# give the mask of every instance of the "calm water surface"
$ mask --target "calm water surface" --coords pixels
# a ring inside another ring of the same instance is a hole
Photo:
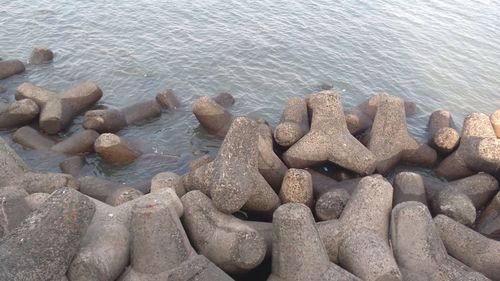
[[[329,84],[341,93],[345,107],[355,105],[376,92],[385,91],[418,103],[419,113],[408,120],[411,132],[423,140],[428,114],[437,109],[449,109],[459,124],[468,112],[479,111],[489,114],[500,106],[500,3],[496,1],[453,1],[449,0],[405,1],[385,0],[363,1],[290,0],[218,1],[154,1],[146,0],[124,1],[0,0],[0,57],[4,59],[19,58],[26,62],[33,47],[41,43],[56,52],[54,63],[42,66],[27,66],[26,73],[0,81],[7,90],[0,98],[4,102],[12,102],[15,87],[26,81],[57,91],[87,80],[96,81],[105,92],[101,104],[120,107],[139,101],[153,99],[156,93],[167,88],[173,88],[185,106],[178,111],[165,113],[155,122],[125,129],[119,134],[136,143],[147,155],[128,167],[117,168],[106,165],[95,156],[87,157],[89,164],[87,172],[126,182],[146,180],[158,172],[169,170],[181,172],[192,155],[201,152],[215,153],[222,142],[200,129],[190,110],[190,105],[196,97],[228,90],[238,100],[231,109],[234,114],[266,117],[273,127],[279,119],[285,101],[294,96],[302,96]],[[14,144],[15,148],[34,169],[56,171],[59,158],[52,155],[25,150]],[[82,130],[80,116],[63,136]],[[0,135],[10,140],[12,131],[1,131]]]

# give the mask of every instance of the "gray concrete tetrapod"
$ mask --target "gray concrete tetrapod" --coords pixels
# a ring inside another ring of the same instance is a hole
[[[6,186],[4,187],[0,187],[0,239],[14,229],[28,216],[31,211],[30,207],[25,199],[26,196],[28,196],[27,192],[20,188],[16,186]]]
[[[57,94],[29,83],[23,83],[17,88],[15,96],[16,100],[31,99],[41,108],[40,114],[39,125],[41,130],[48,134],[56,134],[66,128],[71,122],[76,115],[86,108],[97,102],[101,98],[103,94],[101,90],[95,83],[88,81],[84,83]]]
[[[279,194],[280,199],[283,204],[288,203],[300,203],[304,204],[310,208],[312,207],[313,199],[313,185],[311,175],[307,170],[302,169],[298,169],[290,168],[285,175]]]
[[[490,115],[490,120],[496,134],[497,138],[500,138],[500,110],[497,110]]]
[[[63,188],[54,192],[41,207],[29,215],[19,226],[3,239],[0,245],[0,280],[20,281],[31,280],[59,280],[64,276],[73,257],[79,249],[81,240],[94,214],[95,206],[91,201],[79,192],[69,188]]]
[[[380,100],[384,93],[380,93],[372,96],[360,104],[352,108],[346,109],[345,112],[346,120],[349,131],[354,135],[357,135],[370,127],[371,127],[377,111]],[[404,104],[406,116],[410,116],[416,113],[416,107],[415,103],[405,101]]]
[[[54,56],[53,52],[49,49],[45,47],[41,46],[36,46],[33,50],[31,54],[30,61],[31,64],[35,65],[47,63],[51,62],[53,60]]]
[[[382,94],[379,102],[377,111],[370,134],[370,139],[368,145],[368,149],[373,152],[376,158],[376,168],[377,172],[384,174],[388,173],[394,166],[401,162],[426,167],[431,167],[436,163],[437,157],[436,151],[427,145],[420,143],[408,133],[405,114],[404,103],[402,99],[386,94]]]
[[[150,192],[156,192],[163,189],[168,188],[172,188],[176,193],[181,198],[186,192],[184,185],[180,176],[172,172],[164,172],[157,174],[153,177],[151,181]]]
[[[130,225],[131,239],[130,266],[120,278],[119,281],[151,281],[174,280],[191,280],[195,278],[178,278],[180,271],[184,271],[182,275],[192,272],[196,265],[199,264],[199,257],[191,246],[188,238],[179,219],[179,215],[172,206],[160,201],[149,199],[138,202],[133,206]],[[233,280],[220,269],[210,263],[206,267],[201,269],[193,276],[200,275],[205,276],[197,280]],[[186,262],[194,261],[198,261],[193,265],[188,266],[182,266]]]
[[[115,109],[115,108],[91,110],[86,112],[82,126],[87,129],[91,129],[101,133],[116,133],[127,126],[139,124],[158,117],[161,115],[161,106],[155,101],[145,101],[136,103],[121,109]]]
[[[469,176],[479,172],[486,172],[492,174],[498,173],[500,166],[500,140],[496,137],[495,132],[488,116],[481,113],[472,113],[465,118],[460,143],[457,149],[440,163],[435,170],[437,174],[450,180],[457,179]]]
[[[258,135],[257,123],[250,119],[243,117],[238,117],[233,122],[224,140],[217,156],[215,160],[196,169],[188,173],[185,177],[184,182],[187,191],[195,189],[200,190],[211,197],[216,207],[223,212],[228,213],[232,213],[241,209],[270,214],[279,206],[280,202],[278,196],[258,171],[258,151],[257,147]]]
[[[233,96],[229,93],[225,92],[222,92],[213,98],[213,99],[216,103],[224,107],[228,107],[232,106],[235,102],[235,100]]]
[[[0,111],[0,128],[13,128],[29,124],[38,116],[40,110],[37,104],[33,100],[25,99],[27,100],[15,101],[6,108]]]
[[[430,146],[443,153],[450,153],[457,147],[460,140],[460,136],[458,132],[454,129],[454,125],[450,111],[443,110],[439,110],[432,113],[429,119],[428,123],[427,142]]]
[[[182,215],[183,209],[182,204],[179,199],[172,190],[162,190],[161,192],[145,195],[132,201],[127,202],[119,206],[115,207],[110,206],[97,200],[92,200],[96,206],[96,212],[88,229],[81,242],[81,246],[71,264],[68,271],[68,277],[70,281],[113,281],[117,279],[129,263],[130,247],[130,235],[129,231],[131,214],[132,207],[138,202],[145,200],[152,200],[173,206],[178,216]]]
[[[463,225],[444,215],[439,215],[434,218],[434,222],[440,234],[448,253],[465,264],[476,270],[495,281],[500,280],[500,242],[488,238]]]
[[[276,192],[279,192],[283,179],[288,169],[286,165],[282,161],[276,154],[273,149],[273,139],[272,130],[265,121],[259,119],[258,124],[258,132],[259,130],[258,145],[257,144],[259,156],[258,161],[258,167],[261,174]]]
[[[36,130],[28,126],[24,126],[15,131],[12,137],[13,142],[17,143],[26,149],[43,150],[47,150],[51,148],[56,142],[47,136],[42,134]]]
[[[166,90],[161,92],[156,95],[155,99],[158,104],[164,109],[170,109],[170,110],[179,108],[181,105],[177,97],[172,89],[168,89]]]
[[[96,140],[94,144],[94,150],[104,161],[113,165],[121,166],[122,165],[127,165],[135,161],[141,154],[141,152],[129,142],[123,138],[111,133],[104,133],[99,136]]]
[[[327,280],[360,281],[360,279],[335,264],[330,262],[326,251],[315,226],[314,219],[308,207],[299,203],[289,203],[281,206],[277,209],[273,216],[273,226],[272,267],[272,275],[266,280],[271,281],[325,281]]]
[[[476,219],[476,211],[483,209],[493,196],[498,192],[499,188],[497,180],[489,174],[481,173],[475,175],[451,182],[443,182],[435,178],[424,176],[423,180],[426,191],[427,197],[431,204],[432,209],[435,214],[445,214],[466,225],[472,225]]]
[[[339,220],[331,220],[318,223],[318,230],[328,252],[330,259],[364,280],[401,280],[401,275],[389,246],[388,234],[390,213],[392,208],[393,189],[389,182],[380,177],[365,177],[359,183],[342,213]]]
[[[288,147],[294,144],[301,138],[309,131],[309,120],[307,108],[307,103],[302,98],[294,97],[289,100],[285,106],[282,115],[280,122],[276,127],[274,132],[274,136],[278,144],[284,147]]]
[[[500,192],[498,192],[488,205],[481,213],[476,222],[476,228],[478,232],[486,236],[500,240]]]
[[[422,281],[426,280],[441,281],[452,281],[462,276],[469,274],[472,269],[460,264],[448,255],[427,207],[422,203],[414,201],[399,203],[392,211],[391,222],[391,238],[392,246],[395,257],[403,276],[403,280],[409,280]],[[490,280],[482,276],[483,280]]]
[[[3,61],[0,61],[0,80],[11,76],[17,74],[21,73],[25,71],[25,67],[23,63],[19,60],[7,60]]]
[[[113,206],[119,205],[127,201],[132,200],[141,196],[146,190],[141,191],[134,187],[110,181],[102,178],[91,176],[86,176],[80,178],[77,180],[80,188],[80,192],[95,199],[99,200]]]
[[[344,168],[363,175],[370,174],[375,170],[375,156],[355,138],[348,131],[342,106],[340,96],[336,93],[332,91],[322,91],[308,96],[307,100],[308,106],[312,113],[311,129],[305,136],[287,150],[283,155],[283,160],[289,167],[298,168],[304,168],[321,164],[330,161]]]
[[[263,260],[266,254],[266,246],[265,241],[257,231],[243,223],[242,221],[230,215],[218,211],[211,200],[203,193],[195,190],[188,193],[181,198],[184,208],[184,214],[182,218],[183,223],[190,239],[198,253],[204,255],[216,265],[228,273],[235,274],[246,272],[258,266]]]
[[[85,130],[80,132],[72,134],[71,136],[56,144],[51,147],[51,150],[61,153],[68,154],[80,154],[92,152],[94,151],[94,144],[97,139],[99,135],[96,131],[92,130]]]
[[[394,182],[394,200],[393,207],[403,202],[412,201],[416,201],[428,206],[426,192],[424,183],[423,179],[421,175],[413,172],[401,172],[396,175]]]
[[[226,135],[231,125],[233,119],[234,119],[233,115],[226,110],[222,106],[218,104],[207,96],[199,97],[192,105],[192,110],[194,114],[200,123],[202,127],[206,129],[208,133],[223,137]]]

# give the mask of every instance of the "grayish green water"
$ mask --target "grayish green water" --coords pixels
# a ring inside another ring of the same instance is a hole
[[[87,80],[97,81],[104,93],[103,104],[120,107],[139,101],[151,99],[161,90],[172,87],[185,105],[180,111],[166,113],[153,123],[125,129],[119,133],[137,144],[148,154],[136,163],[124,168],[109,167],[94,156],[89,158],[89,172],[125,182],[149,179],[151,175],[165,170],[182,171],[191,153],[216,151],[221,141],[204,133],[189,108],[195,97],[229,91],[238,100],[231,110],[236,114],[266,117],[274,127],[279,118],[284,102],[292,96],[302,96],[320,88],[324,84],[332,85],[342,94],[344,106],[353,106],[378,91],[386,91],[417,103],[420,112],[408,120],[412,133],[423,139],[428,115],[436,109],[450,109],[459,124],[468,112],[479,111],[489,114],[500,106],[500,3],[496,1],[405,1],[385,0],[363,1],[290,0],[240,1],[154,1],[146,0],[126,1],[0,0],[0,58],[19,58],[26,62],[33,47],[41,43],[56,52],[54,63],[42,66],[28,66],[26,73],[0,81],[8,91],[0,96],[1,101],[12,101],[15,87],[26,81],[57,91]],[[58,158],[48,154],[26,151],[15,145],[16,150],[37,170],[57,170]],[[81,130],[81,116],[65,134]],[[0,135],[10,137],[13,131],[2,131]]]

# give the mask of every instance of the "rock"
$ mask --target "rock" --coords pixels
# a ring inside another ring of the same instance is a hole
[[[49,199],[50,195],[51,194],[45,193],[33,193],[28,195],[24,198],[27,204],[31,211],[33,211],[39,208],[44,204],[48,197]]]
[[[292,168],[287,171],[282,184],[279,194],[280,199],[283,204],[288,203],[301,203],[311,208],[313,201],[313,194],[312,179],[310,174],[307,170],[297,169]]]
[[[458,145],[460,139],[460,135],[458,133],[454,128],[454,124],[451,115],[450,111],[439,110],[432,113],[429,119],[428,126],[428,144],[435,149],[440,152],[448,154],[452,152]]]
[[[500,138],[500,110],[496,110],[495,112],[490,115],[490,120],[495,132],[497,138]]]
[[[265,214],[270,214],[279,206],[280,202],[277,195],[258,171],[258,151],[257,147],[258,135],[258,130],[257,123],[250,119],[243,117],[238,117],[233,122],[222,144],[217,157],[214,161],[204,165],[188,173],[184,178],[184,183],[187,191],[196,189],[200,190],[211,197],[216,207],[221,211],[225,213],[232,213],[241,209],[258,212]]]
[[[258,161],[258,168],[260,173],[266,180],[276,192],[278,192],[282,184],[284,176],[288,169],[287,167],[276,154],[273,149],[273,140],[272,131],[265,120],[263,121],[258,121],[258,129],[259,133],[258,142],[258,150],[259,154]]]
[[[22,281],[27,280],[59,280],[64,276],[74,255],[78,250],[81,238],[85,233],[95,211],[95,207],[93,203],[77,191],[70,188],[62,188],[53,193],[41,207],[29,215],[19,226],[3,239],[0,248],[0,280]]]
[[[223,107],[227,107],[231,106],[235,103],[235,99],[234,98],[231,94],[226,92],[221,92],[223,93],[220,93],[215,97],[213,99],[215,102]]]
[[[176,174],[172,172],[164,172],[158,174],[153,177],[151,181],[151,185],[150,189],[152,193],[162,189],[170,188],[174,190],[179,197],[182,197],[186,192],[181,177]]]
[[[54,56],[53,52],[49,49],[46,48],[42,46],[38,46],[33,49],[31,56],[30,63],[36,65],[46,63],[48,63],[52,61]]]
[[[11,179],[10,183],[23,189],[30,194],[35,193],[52,193],[59,189],[66,188],[71,188],[77,190],[80,188],[76,180],[70,175],[58,173],[39,173],[27,172],[22,175]]]
[[[216,265],[228,273],[234,274],[246,272],[258,266],[263,260],[266,253],[266,246],[265,241],[258,232],[231,215],[225,214],[217,210],[210,199],[200,191],[191,191],[182,197],[182,201],[184,208],[183,223],[190,239],[198,253],[204,255]]]
[[[72,176],[76,177],[78,176],[85,165],[86,164],[85,157],[81,156],[72,156],[68,158],[67,158],[60,163],[59,164],[60,169],[63,173],[72,175]]]
[[[449,215],[463,223],[470,225],[473,223],[476,217],[476,210],[481,210],[489,201],[499,189],[498,183],[495,178],[487,174],[481,173],[463,179],[447,183],[430,177],[423,177],[424,185],[426,189],[427,196],[433,208],[434,213],[439,214],[444,214]]]
[[[431,167],[437,162],[437,154],[432,148],[425,144],[421,144],[408,133],[405,114],[404,103],[402,99],[386,94],[382,94],[379,101],[377,111],[370,134],[370,140],[367,148],[376,156],[376,170],[381,174],[386,174],[396,165],[401,162],[414,165],[426,167]]]
[[[403,275],[403,280],[431,280],[442,281],[461,280],[460,277],[469,274],[470,268],[466,268],[462,265],[457,265],[447,253],[444,245],[434,224],[431,216],[426,206],[420,202],[412,201],[398,204],[392,211],[391,224],[391,235],[394,254]],[[485,277],[477,273],[480,276]]]
[[[95,103],[102,97],[102,91],[94,82],[86,82],[68,90],[64,91],[59,94],[54,93],[28,83],[21,84],[16,90],[16,100],[31,99],[41,108],[39,121],[41,130],[51,135],[56,134],[64,129],[72,122],[73,118],[86,108]]]
[[[158,104],[164,109],[175,109],[179,108],[181,104],[175,94],[172,89],[168,89],[164,91],[157,94],[155,99]]]
[[[117,189],[111,192],[107,197],[105,203],[106,203],[112,206],[117,206],[140,197],[144,194],[143,193],[134,188],[128,187],[125,186]]]
[[[160,192],[146,195],[134,200],[125,203],[116,207],[112,207],[97,200],[92,200],[96,205],[96,212],[88,229],[82,241],[80,249],[71,263],[68,272],[68,276],[71,281],[115,281],[129,263],[130,243],[130,235],[129,231],[131,212],[133,206],[140,201],[147,200],[154,200],[172,206],[177,215],[182,215],[183,209],[181,202],[172,190],[164,190]]]
[[[427,206],[427,200],[425,186],[422,178],[419,174],[411,172],[401,172],[396,175],[394,182],[394,207],[400,203],[410,201],[416,201],[421,203]]]
[[[29,124],[38,116],[39,112],[39,108],[35,102],[31,100],[27,99],[26,100],[16,101],[11,104],[4,110],[0,111],[0,128],[13,128]]]
[[[361,280],[328,260],[328,256],[314,223],[314,219],[309,209],[302,204],[296,203],[288,203],[279,207],[273,216],[273,237],[272,270],[271,276],[266,280],[271,281],[296,281],[345,280]]]
[[[25,71],[25,67],[23,63],[19,60],[3,60],[1,61],[0,62],[0,80],[3,79],[7,78],[13,75],[21,73]]]
[[[500,193],[497,193],[495,197],[491,201],[487,207],[483,210],[481,214],[478,218],[476,224],[477,231],[482,234],[491,238],[495,239],[500,240]]]
[[[84,117],[83,128],[88,129],[94,130],[100,133],[114,133],[119,131],[127,126],[127,122],[124,114],[120,110],[116,109],[100,109],[96,110],[91,110],[86,112]]]
[[[52,150],[60,153],[69,154],[80,154],[92,152],[94,151],[94,144],[97,139],[99,135],[96,131],[90,130],[85,130],[74,134],[62,141],[56,144],[51,147]]]
[[[5,187],[0,187],[0,239],[6,235],[15,228],[28,216],[31,211],[25,199],[28,194],[22,189],[15,186],[7,186]]]
[[[25,126],[20,128],[14,133],[12,138],[14,142],[20,144],[23,148],[28,149],[43,150],[47,150],[55,144],[55,142],[47,136],[43,135],[36,130],[28,126]]]
[[[337,188],[323,194],[316,202],[315,207],[315,211],[317,218],[321,221],[325,221],[339,218],[344,208],[349,200],[350,196],[349,192],[344,189]]]
[[[352,135],[357,135],[372,126],[373,121],[377,112],[379,103],[381,99],[387,93],[383,93],[374,95],[362,103],[355,107],[345,110],[345,115],[348,128]],[[415,103],[404,101],[404,107],[406,116],[410,116],[416,113],[416,107]]]
[[[309,130],[309,119],[307,109],[307,103],[302,99],[296,97],[289,100],[285,106],[280,122],[276,127],[274,134],[275,139],[278,144],[284,147],[288,147],[294,144],[304,136]]]
[[[389,218],[392,207],[393,188],[387,181],[380,177],[369,176],[362,179],[357,186],[342,213],[339,220],[332,220],[318,223],[317,227],[330,259],[363,280],[401,280],[401,275],[390,248],[388,238]]]
[[[324,91],[312,94],[307,99],[308,106],[312,113],[311,130],[302,138],[287,150],[283,155],[283,159],[287,166],[295,168],[304,168],[319,165],[328,162],[332,162],[344,168],[360,174],[371,174],[375,168],[375,158],[373,154],[348,132],[346,123],[339,95],[332,91]]]
[[[478,172],[486,172],[494,175],[500,168],[500,140],[497,139],[489,117],[481,113],[473,113],[465,118],[459,147],[439,164],[435,171],[438,175],[446,178],[450,180],[458,179],[472,175]]]
[[[225,110],[222,106],[218,104],[207,96],[199,97],[192,105],[192,110],[194,114],[200,123],[201,126],[206,129],[208,133],[223,137],[227,134],[233,120],[232,114]]]
[[[500,249],[500,242],[485,237],[448,217],[444,215],[439,215],[434,218],[434,222],[440,234],[448,253],[467,265],[495,281],[500,280]]]
[[[120,280],[125,281],[142,280],[140,281],[173,280],[170,274],[179,274],[176,269],[181,266],[185,262],[197,256],[196,252],[192,248],[176,213],[172,207],[163,202],[155,200],[142,200],[136,203],[132,209],[131,228],[131,260],[129,269],[123,274]],[[221,273],[219,268],[219,271],[214,271],[212,278],[207,277],[203,280],[221,280],[214,277],[220,275],[224,276],[223,280],[233,280]]]
[[[125,165],[129,164],[133,162],[139,157],[141,153],[128,142],[122,138],[116,135],[109,133],[104,133],[99,136],[95,141],[94,148],[97,154],[107,162],[113,165]]]

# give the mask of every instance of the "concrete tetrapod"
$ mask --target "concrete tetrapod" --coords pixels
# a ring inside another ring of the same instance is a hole
[[[489,174],[481,173],[475,175],[447,183],[431,177],[422,177],[426,191],[427,197],[431,204],[434,213],[439,214],[444,214],[453,218],[466,225],[472,225],[476,218],[476,211],[482,209],[499,190],[499,186],[497,180]]]
[[[393,207],[403,202],[412,201],[422,202],[421,203],[427,206],[427,198],[426,191],[423,179],[421,175],[416,173],[410,172],[401,172],[396,175],[394,182],[394,200]]]
[[[436,163],[437,157],[436,151],[427,145],[420,143],[408,133],[403,100],[397,97],[391,96],[387,94],[383,94],[380,98],[377,111],[370,134],[368,149],[373,152],[376,158],[376,171],[384,175],[400,162],[426,167],[431,167]]]
[[[295,97],[290,99],[285,106],[280,122],[276,127],[274,133],[274,137],[279,145],[285,147],[289,147],[295,143],[306,134],[309,130],[309,119],[307,109],[307,103],[302,99]]]
[[[432,113],[429,119],[428,126],[428,144],[432,147],[443,153],[449,153],[453,151],[458,145],[460,139],[460,135],[454,128],[453,120],[449,111],[439,110]]]
[[[86,176],[78,179],[78,183],[80,188],[80,192],[95,199],[99,200],[108,204],[112,206],[116,206],[126,202],[142,196],[142,191],[146,192],[146,190],[141,191],[136,188],[126,185],[121,184],[97,177],[91,176]]]
[[[377,111],[379,103],[381,98],[385,93],[381,93],[372,96],[368,99],[355,107],[347,109],[345,111],[347,126],[352,135],[357,135],[370,127],[371,127]],[[406,116],[410,116],[416,113],[416,107],[415,103],[405,101],[404,104]]]
[[[221,270],[211,263],[206,263],[194,273],[193,270],[202,261],[191,246],[174,207],[166,204],[157,200],[147,199],[136,203],[132,209],[131,226],[131,261],[130,266],[120,278],[119,281],[138,281],[191,280],[233,280]],[[188,262],[189,266],[185,266],[184,262]]]
[[[110,133],[104,133],[99,136],[96,140],[94,144],[94,149],[98,155],[102,158],[107,162],[113,165],[125,165],[129,164],[133,162],[141,155],[140,151],[136,149],[133,145],[124,139],[114,134]]]
[[[277,193],[281,186],[284,177],[288,169],[287,167],[276,154],[273,149],[273,137],[271,129],[265,120],[258,120],[258,129],[259,133],[258,142],[258,150],[259,154],[258,163],[258,168],[260,173],[266,180]]]
[[[428,280],[437,281],[452,281],[463,276],[468,274],[471,269],[463,265],[458,264],[448,255],[427,207],[423,203],[413,201],[399,204],[393,209],[391,219],[391,238],[392,246],[395,257],[403,276],[403,280],[407,280],[424,281]],[[490,280],[480,274],[480,280]]]
[[[158,174],[153,177],[151,181],[150,192],[156,192],[163,189],[168,188],[172,188],[180,198],[186,193],[181,177],[176,174],[172,172],[163,172]]]
[[[435,170],[437,174],[451,180],[457,179],[469,176],[479,172],[486,172],[492,174],[496,174],[500,168],[500,141],[496,136],[489,117],[481,113],[472,113],[465,118],[460,143],[457,150],[455,151],[442,161]]]
[[[36,130],[28,126],[24,126],[15,131],[12,137],[14,142],[20,144],[23,148],[27,149],[42,150],[47,150],[55,144],[55,141],[44,135],[40,133]]]
[[[181,105],[177,97],[171,88],[161,92],[156,95],[155,99],[158,104],[164,109],[176,109],[180,107]]]
[[[115,109],[115,108],[91,110],[86,112],[84,117],[83,126],[86,129],[91,129],[101,133],[115,133],[126,127],[126,126],[143,123],[148,120],[159,117],[161,114],[161,106],[155,101],[146,101],[144,102],[140,102],[121,109]]]
[[[13,128],[29,124],[38,116],[40,110],[38,106],[34,101],[27,99],[19,101],[15,101],[6,108],[0,111],[0,128]]]
[[[60,153],[69,154],[79,154],[86,153],[94,151],[94,144],[97,139],[99,135],[96,131],[92,130],[85,130],[74,134],[62,141],[56,144],[51,147],[52,150]]]
[[[15,96],[16,100],[28,99],[32,99],[41,109],[39,124],[41,130],[51,135],[56,134],[66,128],[71,122],[76,115],[86,108],[97,102],[102,96],[102,91],[94,82],[86,82],[57,94],[52,92],[28,83],[21,84],[16,90]]]
[[[207,96],[199,97],[192,105],[192,110],[194,114],[200,123],[202,127],[206,129],[210,134],[214,134],[223,138],[227,133],[231,125],[233,119],[234,119],[233,115],[226,110],[222,106],[218,104]]]
[[[265,241],[257,231],[231,215],[226,214],[217,210],[210,199],[203,193],[195,190],[188,193],[181,198],[184,208],[184,213],[182,220],[190,239],[198,253],[205,256],[216,265],[228,273],[235,274],[246,272],[258,266],[263,260],[266,254],[266,246]]]
[[[184,182],[187,191],[195,189],[200,190],[211,197],[216,207],[221,211],[227,213],[233,213],[243,208],[248,211],[253,211],[266,214],[270,214],[279,206],[280,202],[278,196],[258,171],[258,151],[257,147],[258,135],[257,123],[250,119],[243,117],[238,117],[233,122],[222,144],[218,154],[215,160],[196,169],[185,175]]]
[[[41,207],[30,214],[19,226],[3,239],[0,245],[0,280],[20,281],[31,280],[58,280],[63,278],[73,257],[78,250],[81,238],[85,233],[95,211],[95,206],[91,201],[79,192],[69,188],[63,188],[54,192]]]
[[[23,63],[19,60],[7,60],[3,61],[0,61],[0,80],[11,76],[17,74],[21,73],[25,71],[25,67]]]
[[[484,235],[495,239],[500,240],[500,192],[498,192],[485,209],[481,213],[476,223],[476,227],[478,232]]]
[[[216,103],[224,107],[228,107],[234,104],[235,102],[235,100],[233,96],[229,93],[225,92],[222,92],[213,98],[213,99]]]
[[[8,186],[4,187],[0,187],[0,239],[18,226],[28,215],[32,211],[25,199],[28,194],[24,190],[19,188],[15,186]]]
[[[311,175],[307,170],[290,168],[287,172],[283,181],[279,194],[280,199],[283,204],[288,203],[300,203],[304,204],[310,208],[312,207],[313,199],[313,185]]]
[[[339,220],[324,221],[317,224],[318,229],[331,261],[337,263],[360,278],[367,281],[376,280],[401,280],[401,275],[397,266],[390,248],[388,239],[389,219],[392,206],[393,189],[389,182],[380,177],[365,177],[359,183],[341,215]]]
[[[338,94],[332,91],[322,91],[308,96],[307,100],[308,106],[312,113],[311,129],[305,136],[287,150],[283,155],[283,160],[289,167],[298,168],[304,168],[322,164],[329,161],[334,163],[344,168],[363,175],[370,174],[375,170],[375,156],[355,138],[349,132],[347,128],[340,98]]]
[[[271,281],[329,281],[360,281],[360,279],[335,264],[330,262],[324,246],[319,236],[318,231],[315,226],[314,219],[308,207],[299,203],[289,203],[281,206],[277,209],[273,216],[272,275],[266,280]]]
[[[53,52],[49,49],[42,46],[38,46],[33,49],[30,60],[30,63],[34,65],[42,64],[51,62],[53,60],[54,56]]]
[[[96,206],[96,212],[88,229],[81,242],[81,246],[71,264],[68,271],[68,277],[70,281],[115,281],[125,269],[129,262],[130,244],[130,235],[129,231],[131,214],[132,207],[138,202],[145,200],[152,200],[173,206],[178,216],[182,216],[183,210],[182,203],[172,190],[165,190],[152,194],[148,194],[134,200],[125,203],[117,207],[113,207],[96,200],[92,200]]]
[[[500,138],[500,110],[496,110],[495,112],[490,115],[490,120],[495,132],[497,138]]]
[[[440,234],[448,253],[465,264],[485,275],[495,281],[500,280],[500,242],[488,238],[463,225],[444,215],[439,215],[434,218],[434,222]]]

